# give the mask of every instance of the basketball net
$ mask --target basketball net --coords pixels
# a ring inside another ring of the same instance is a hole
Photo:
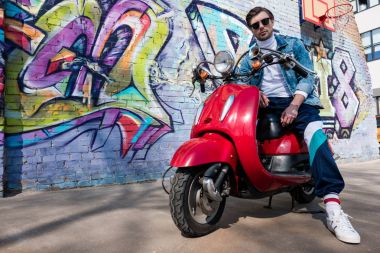
[[[349,2],[345,1],[343,2],[345,3],[339,3],[328,9],[324,15],[320,17],[319,18],[323,25],[327,20],[331,20],[334,26],[335,32],[339,33],[343,31],[346,26],[350,21],[353,16],[352,12],[353,8],[353,7]]]

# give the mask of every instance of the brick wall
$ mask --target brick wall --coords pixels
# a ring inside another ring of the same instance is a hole
[[[191,81],[191,70],[198,61],[213,58],[214,52],[227,49],[240,56],[246,49],[253,36],[243,23],[248,10],[256,5],[263,5],[273,10],[276,17],[276,29],[282,34],[302,38],[309,50],[320,77],[318,84],[325,108],[322,112],[326,130],[337,154],[343,160],[360,159],[367,160],[377,157],[376,131],[370,81],[355,21],[351,20],[344,31],[335,33],[322,28],[316,30],[310,22],[300,22],[298,1],[289,0],[271,1],[206,1],[117,0],[11,1],[5,3],[6,46],[5,139],[3,159],[8,190],[65,188],[142,181],[158,178],[168,164],[173,153],[188,138],[195,112],[202,98],[198,87],[194,90]]]
[[[4,59],[3,55],[4,47],[4,39],[3,22],[4,18],[3,1],[0,1],[0,196],[2,195],[3,191],[3,178],[4,172],[3,174],[4,168],[3,160],[4,154],[3,156],[4,150],[4,104],[3,100],[4,96],[3,97],[4,87]]]

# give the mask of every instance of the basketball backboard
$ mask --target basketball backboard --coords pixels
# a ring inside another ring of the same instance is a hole
[[[320,26],[332,31],[335,31],[334,24],[334,20],[332,19],[323,19],[324,16],[327,10],[335,6],[335,0],[302,0],[302,18],[307,21],[315,24],[316,25]]]

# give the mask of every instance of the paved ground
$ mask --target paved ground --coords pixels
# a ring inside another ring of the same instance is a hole
[[[323,221],[323,214],[298,214],[289,212],[290,206],[290,198],[288,194],[282,194],[275,197],[272,210],[264,209],[267,199],[259,200],[244,200],[233,198],[228,199],[226,210],[222,218],[220,229],[205,237],[193,239],[183,238],[171,220],[168,205],[168,196],[162,191],[159,183],[134,184],[122,186],[102,187],[50,192],[26,192],[10,198],[0,199],[0,252],[29,252],[151,252],[194,252],[198,253],[205,252],[263,252],[267,253],[274,252],[380,252],[380,160],[362,163],[357,163],[341,166],[347,185],[343,195],[345,211],[355,218],[351,221],[362,236],[362,243],[358,245],[350,245],[338,242],[325,227]],[[302,209],[319,210],[321,203],[317,200],[307,206],[297,206]]]

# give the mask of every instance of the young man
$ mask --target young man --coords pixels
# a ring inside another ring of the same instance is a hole
[[[344,189],[344,182],[329,148],[326,135],[322,131],[323,124],[319,115],[319,111],[322,107],[316,90],[314,86],[314,78],[310,75],[306,78],[302,78],[292,70],[287,71],[281,66],[277,64],[265,68],[253,76],[248,82],[248,84],[258,86],[261,91],[260,104],[261,110],[264,114],[266,110],[280,110],[282,126],[287,126],[291,124],[294,130],[303,135],[309,149],[310,161],[313,178],[315,182],[315,191],[317,196],[323,198],[326,207],[327,219],[327,227],[339,240],[349,243],[360,243],[360,236],[352,226],[347,216],[343,211],[340,205],[339,193]],[[310,69],[313,68],[309,55],[303,44],[299,39],[291,37],[278,35],[273,35],[274,17],[272,12],[265,8],[261,7],[256,7],[247,14],[246,20],[247,24],[256,38],[256,47],[274,49],[291,54],[304,66]],[[248,54],[242,61],[239,70],[242,73],[252,72],[251,59],[252,56]]]

